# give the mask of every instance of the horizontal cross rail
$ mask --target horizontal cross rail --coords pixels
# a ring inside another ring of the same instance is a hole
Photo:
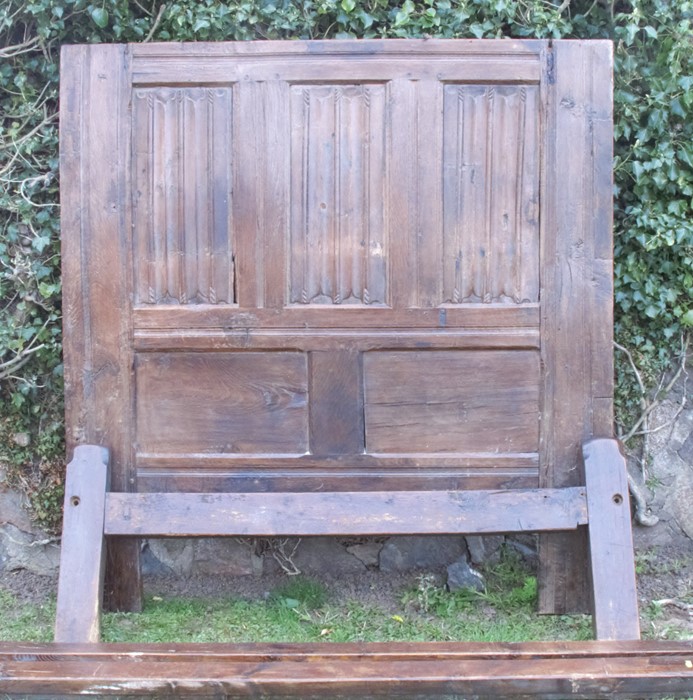
[[[106,494],[104,534],[109,535],[132,536],[274,536],[418,534],[470,534],[570,530],[588,522],[585,488],[490,491],[442,491],[293,493],[250,493],[244,494],[216,493],[154,493],[150,494],[110,493]]]

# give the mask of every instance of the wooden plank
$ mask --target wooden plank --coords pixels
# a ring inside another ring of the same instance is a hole
[[[372,81],[376,70],[386,79],[393,75],[415,71],[414,79],[508,81],[528,80],[536,83],[540,77],[540,53],[546,41],[436,40],[400,40],[393,42],[380,40],[350,41],[321,41],[209,43],[201,42],[174,47],[170,44],[132,45],[135,84],[170,84],[174,75],[176,83],[186,82],[211,84],[217,81],[224,84],[241,80],[275,80],[277,75],[293,82],[322,80],[326,73],[333,75],[335,80]],[[299,76],[285,73],[295,65]]]
[[[85,642],[98,642],[100,638],[100,613],[102,601],[105,554],[105,546],[103,530],[106,493],[109,483],[109,453],[105,448],[92,445],[80,445],[75,448],[73,459],[67,467],[65,490],[63,531],[55,628],[55,641],[72,643]]]
[[[310,397],[310,452],[316,456],[362,454],[365,449],[365,440],[363,422],[363,385],[361,375],[361,353],[350,351],[334,351],[332,352],[312,352],[309,357],[310,377],[309,393]]]
[[[525,351],[444,351],[430,352],[418,351],[369,353],[364,358],[366,446],[370,452],[446,452],[465,451],[532,452],[538,448],[539,353]]]
[[[518,453],[488,452],[451,452],[434,454],[413,452],[372,453],[337,455],[285,454],[235,454],[210,452],[200,453],[155,453],[142,451],[137,453],[137,467],[143,469],[186,469],[199,462],[202,470],[259,470],[264,467],[268,468],[328,471],[332,469],[362,470],[375,473],[388,470],[401,472],[408,469],[419,473],[423,468],[432,472],[458,471],[459,475],[469,471],[490,473],[517,470],[536,475],[538,471],[538,456],[536,452]]]
[[[401,696],[449,697],[453,694],[503,698],[522,697],[547,698],[624,698],[686,694],[693,683],[693,670],[688,666],[693,645],[685,642],[673,643],[662,652],[652,642],[620,650],[619,646],[591,648],[588,644],[552,643],[506,644],[473,644],[257,645],[253,646],[205,645],[170,645],[168,651],[157,645],[94,645],[94,652],[80,647],[71,652],[54,645],[23,645],[21,649],[0,642],[0,689],[10,694],[71,693],[128,696],[168,694],[199,696],[222,693],[235,696],[330,697],[384,697]]]
[[[323,659],[345,660],[358,659],[398,660],[402,661],[434,659],[457,661],[480,659],[503,660],[523,660],[533,657],[549,659],[573,659],[598,658],[604,660],[615,658],[638,658],[664,661],[689,656],[693,651],[693,640],[603,640],[581,641],[554,640],[549,641],[499,642],[358,642],[336,643],[328,642],[288,643],[140,643],[74,643],[0,642],[0,661],[20,660],[35,661],[37,657],[48,657],[57,661],[70,658],[75,661],[113,658],[134,659],[141,655],[152,661],[223,659],[233,662],[272,660],[300,660],[309,661]]]
[[[304,351],[334,352],[341,350],[347,345],[357,351],[418,348],[443,349],[449,348],[468,349],[540,349],[540,338],[538,330],[468,330],[460,329],[438,330],[367,330],[347,332],[339,329],[307,330],[294,329],[290,332],[270,329],[199,329],[173,330],[136,330],[134,336],[134,350],[146,352],[241,350],[281,350],[294,349]]]
[[[449,60],[452,56],[456,61],[465,57],[476,60],[487,60],[495,56],[518,61],[539,62],[541,50],[549,43],[545,40],[487,39],[481,41],[470,39],[435,39],[364,40],[357,42],[350,40],[276,41],[206,42],[184,43],[164,42],[140,43],[132,45],[133,58],[138,61],[147,58],[160,58],[165,59],[206,57],[213,60],[229,56],[241,61],[244,57],[254,61],[264,56],[286,59],[291,57],[302,58],[317,58],[319,62],[330,57],[363,56],[376,60],[398,57],[420,61],[422,55],[433,60]]]
[[[262,453],[306,453],[308,443],[308,376],[305,356],[297,352],[249,353],[169,353],[139,355],[136,364],[137,400],[137,437],[141,451],[167,452]]]
[[[105,531],[106,535],[149,536],[193,536],[232,535],[237,536],[318,535],[433,534],[457,533],[472,534],[573,529],[587,522],[584,488],[558,490],[435,492],[396,492],[213,494],[165,493],[143,494],[109,493],[106,502]]]
[[[628,485],[625,459],[620,451],[618,441],[611,439],[595,439],[586,443],[583,448],[589,519],[589,543],[593,597],[593,621],[596,638],[620,640],[638,639],[640,635]]]
[[[256,470],[210,469],[196,463],[186,469],[182,468],[142,469],[137,472],[141,491],[149,493],[162,492],[193,492],[197,493],[220,492],[255,493],[280,492],[316,492],[328,490],[332,492],[367,491],[465,491],[477,489],[492,490],[538,488],[538,470],[458,470],[419,470],[394,468],[389,470],[351,469],[343,465],[341,469],[274,469],[266,465]]]
[[[211,305],[140,307],[133,309],[135,329],[175,329],[198,328],[235,329],[273,328],[282,329],[301,328],[305,329],[326,328],[377,329],[388,328],[452,328],[485,329],[538,328],[540,323],[540,311],[538,303],[530,303],[518,305],[502,303],[447,305],[434,309],[391,309],[387,307],[364,308],[359,306],[342,305],[326,314],[324,305],[295,306],[279,310],[259,308],[232,310]],[[405,266],[402,274],[408,274]]]
[[[546,144],[543,168],[546,191],[542,198],[541,232],[542,248],[542,328],[544,376],[540,462],[542,486],[558,487],[582,483],[580,444],[591,437],[596,415],[601,436],[610,436],[609,409],[594,399],[611,396],[611,380],[592,368],[611,357],[611,299],[603,262],[610,254],[610,217],[604,213],[610,206],[611,192],[607,175],[611,167],[611,151],[605,135],[611,125],[611,81],[606,79],[611,67],[611,42],[554,41],[546,56],[546,73],[542,88],[548,107],[542,135]],[[546,535],[540,539],[540,611],[556,613],[588,610],[587,553],[586,533]]]
[[[67,284],[64,293],[67,312],[64,317],[67,412],[67,432],[71,444],[84,442],[108,446],[111,453],[112,482],[115,488],[126,490],[134,486],[132,426],[133,398],[131,381],[132,351],[130,347],[131,323],[129,287],[131,278],[129,128],[128,49],[121,44],[83,47],[65,47],[62,54],[63,90],[61,104],[61,129],[65,131],[61,151],[62,186],[64,194],[62,242]],[[108,579],[106,586],[109,605],[136,610],[141,606],[141,585],[137,541],[109,543],[109,559],[115,563],[108,571],[116,570],[122,575]]]

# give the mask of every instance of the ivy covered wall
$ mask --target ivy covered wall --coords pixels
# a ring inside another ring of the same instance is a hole
[[[58,158],[58,116],[59,47],[62,43],[279,39],[422,37],[611,38],[615,43],[615,212],[617,379],[618,433],[636,438],[647,426],[647,407],[666,384],[657,382],[670,365],[681,366],[693,322],[693,2],[666,0],[404,0],[300,0],[176,0],[164,3],[159,0],[4,0],[0,11],[0,474],[7,484],[27,493],[34,520],[48,529],[58,525],[62,493],[63,457]]]

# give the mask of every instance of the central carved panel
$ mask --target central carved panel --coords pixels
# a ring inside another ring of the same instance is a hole
[[[384,84],[357,85],[294,85],[291,89],[291,198],[289,303],[294,304],[383,304],[387,302],[387,260],[388,250],[386,214],[387,182],[387,90]]]

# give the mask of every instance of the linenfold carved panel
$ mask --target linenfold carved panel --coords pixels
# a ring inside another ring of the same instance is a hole
[[[387,122],[387,90],[384,84],[343,85],[294,85],[291,89],[291,195],[289,304],[377,304],[387,302],[387,226],[385,215],[387,176],[386,140]]]
[[[155,87],[135,89],[133,97],[133,194],[135,301],[140,304],[230,304],[235,302],[234,286],[233,217],[231,202],[232,174],[232,88],[189,87],[185,88]]]
[[[538,88],[533,86],[449,85],[444,86],[443,149],[443,303],[480,302],[537,302],[539,294],[539,99]]]

